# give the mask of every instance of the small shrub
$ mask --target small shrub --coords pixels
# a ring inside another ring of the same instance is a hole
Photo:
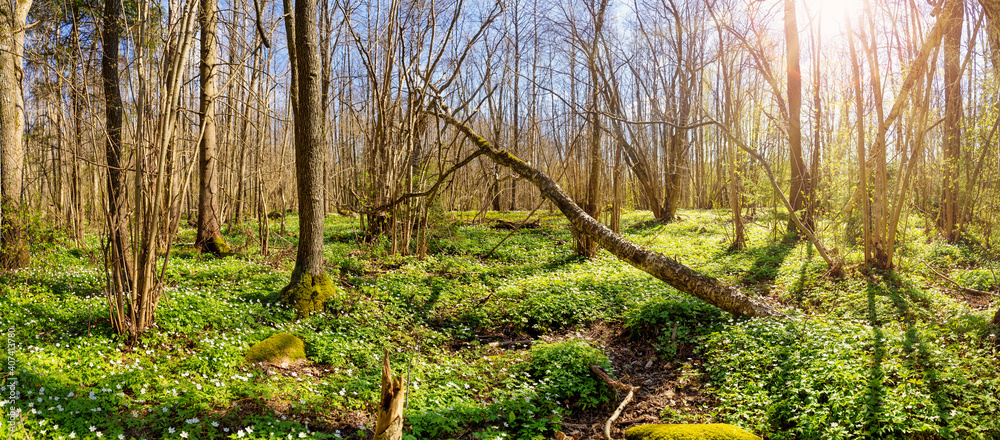
[[[670,295],[655,298],[626,313],[624,320],[624,327],[627,334],[634,339],[641,336],[653,338],[653,346],[666,357],[673,358],[678,354],[678,349],[683,345],[692,345],[698,342],[706,335],[719,329],[723,318],[727,315],[717,308],[695,298]]]
[[[979,268],[960,272],[955,276],[955,280],[964,287],[986,291],[991,291],[1000,286],[1000,274],[995,273],[992,269]]]
[[[972,249],[966,246],[956,244],[952,244],[942,241],[937,241],[930,244],[925,251],[927,255],[926,260],[931,264],[941,267],[969,266],[976,263],[977,257]]]
[[[538,390],[541,395],[551,396],[561,401],[567,402],[571,405],[586,409],[609,402],[613,395],[605,384],[591,372],[589,367],[592,363],[611,373],[611,364],[607,357],[599,350],[582,341],[572,340],[570,341],[535,345],[530,349],[527,371],[532,377],[539,380]]]

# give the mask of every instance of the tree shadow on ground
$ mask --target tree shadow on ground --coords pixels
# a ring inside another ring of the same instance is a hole
[[[904,368],[921,373],[935,407],[940,424],[936,434],[944,438],[949,438],[954,434],[950,423],[953,400],[946,391],[928,342],[922,339],[916,325],[918,312],[914,307],[927,309],[930,305],[925,295],[911,284],[903,280],[894,272],[884,272],[869,278],[866,289],[868,300],[868,319],[873,331],[871,371],[866,389],[864,431],[868,437],[881,438],[904,435],[895,431],[892,423],[886,420],[884,409],[889,386],[883,364],[887,355],[886,340],[882,327],[887,319],[901,322],[906,330],[901,346],[905,355],[901,357]],[[880,312],[876,304],[879,297],[885,297],[891,304],[893,309]],[[880,316],[890,312],[892,316]]]
[[[740,281],[741,284],[750,285],[759,285],[766,290],[770,290],[770,284],[777,278],[779,269],[798,242],[794,235],[786,234],[781,241],[773,243],[763,247],[751,249],[749,252],[756,255],[755,261]]]

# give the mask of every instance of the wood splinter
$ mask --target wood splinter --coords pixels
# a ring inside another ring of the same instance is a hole
[[[384,361],[382,371],[381,394],[373,440],[402,440],[402,433],[404,420],[403,415],[403,405],[405,394],[404,382],[402,377],[393,377],[391,372],[388,349],[384,353]]]
[[[589,369],[604,381],[608,386],[617,391],[626,391],[627,395],[621,402],[616,409],[608,419],[604,425],[603,436],[604,440],[612,440],[611,433],[611,427],[620,415],[624,408],[632,401],[635,392],[639,387],[630,385],[614,380],[598,366],[594,364],[590,364]]]

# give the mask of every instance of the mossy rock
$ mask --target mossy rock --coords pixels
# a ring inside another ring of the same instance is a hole
[[[727,424],[652,424],[634,427],[625,431],[626,440],[761,440],[761,438],[736,426]]]
[[[333,282],[325,273],[316,275],[303,273],[295,280],[283,289],[279,295],[279,301],[292,307],[296,310],[296,316],[300,319],[322,311],[326,302],[334,296],[336,292]]]
[[[286,333],[278,333],[254,345],[250,348],[245,356],[246,361],[254,363],[259,363],[263,362],[282,366],[286,366],[297,363],[306,359],[303,340],[293,335]]]

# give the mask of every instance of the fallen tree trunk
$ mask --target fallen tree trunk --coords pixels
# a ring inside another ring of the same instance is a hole
[[[456,128],[475,144],[479,150],[495,162],[508,168],[538,187],[544,197],[552,201],[575,228],[594,239],[599,245],[620,259],[635,267],[648,273],[683,292],[690,294],[734,315],[750,317],[784,317],[785,315],[770,305],[714,278],[700,273],[664,255],[632,243],[614,232],[584,212],[551,177],[508,152],[495,147],[470,128],[449,114],[438,111],[431,111],[434,115]]]

